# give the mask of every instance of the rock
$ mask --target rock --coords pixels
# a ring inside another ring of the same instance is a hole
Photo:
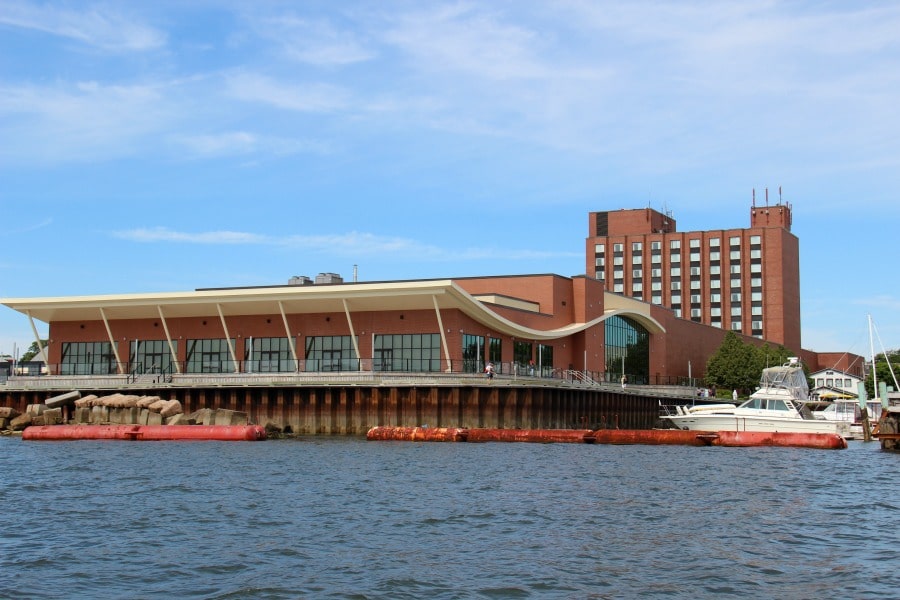
[[[12,419],[20,415],[18,411],[11,407],[0,407],[0,418]]]
[[[249,419],[247,413],[229,410],[227,409],[219,409],[215,411],[215,416],[214,425],[245,425],[249,424]]]
[[[52,397],[45,402],[46,406],[52,409],[72,404],[81,397],[80,391],[72,391],[67,393]]]
[[[179,413],[170,417],[166,420],[166,425],[193,425],[197,423],[188,416],[183,413]]]
[[[197,423],[205,425],[210,425],[214,424],[215,418],[215,411],[207,408],[208,409],[201,409],[196,411],[189,416],[190,419],[193,419]]]
[[[167,402],[168,401],[160,399],[147,407],[153,412],[158,413],[166,406]]]
[[[137,403],[141,396],[133,395],[124,395],[121,400],[123,408],[133,408],[137,406]]]
[[[158,396],[143,396],[138,400],[136,405],[140,408],[145,409],[149,408],[150,405],[162,399]]]
[[[167,418],[182,413],[183,411],[181,404],[178,400],[169,400],[164,407],[160,410],[160,414],[163,418]]]
[[[150,411],[147,416],[148,416],[148,420],[147,425],[163,425],[163,420],[162,416],[158,413]]]
[[[75,424],[89,424],[91,421],[91,411],[92,409],[88,406],[76,406],[73,419]]]
[[[47,406],[43,404],[30,404],[26,406],[26,414],[29,414],[33,416],[38,416],[42,414],[47,408]]]
[[[61,408],[54,408],[45,410],[41,416],[44,420],[44,425],[57,425],[62,424],[63,420]]]
[[[20,415],[16,417],[11,420],[9,425],[9,429],[13,431],[20,431],[31,425],[33,421],[32,415],[26,412],[25,414]]]
[[[98,398],[95,394],[91,394],[86,396],[83,396],[75,401],[76,408],[82,408],[86,407],[88,408],[92,406],[94,401]]]

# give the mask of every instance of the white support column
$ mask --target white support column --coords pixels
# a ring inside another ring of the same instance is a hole
[[[295,344],[295,340],[290,331],[286,315],[282,301],[278,301],[278,306],[283,322],[287,339],[288,339],[291,352],[298,373],[300,369],[300,364],[297,355]]]
[[[234,372],[239,374],[239,363],[237,359],[236,352],[229,333],[223,312],[222,313],[221,305],[217,303],[216,305],[217,309],[225,335],[226,342],[228,346],[230,354],[234,363]]]
[[[119,374],[123,374],[123,370],[122,365],[117,348],[117,344],[112,334],[108,320],[102,307],[99,308],[101,317],[105,326],[117,364],[117,370]]]
[[[361,359],[359,351],[358,342],[355,333],[348,305],[346,299],[342,299],[343,306],[347,320],[350,331],[352,341],[357,360],[358,361],[360,370],[362,370]]]
[[[177,355],[177,352],[174,346],[161,305],[157,305],[158,312],[163,326],[173,363],[174,363],[178,374],[181,374],[181,370]]]
[[[45,351],[40,339],[32,316],[30,311],[26,311],[29,321],[35,340],[35,342],[39,350],[41,358],[48,363],[47,366],[49,370],[49,356]],[[17,355],[14,359],[18,360]]]
[[[452,372],[452,362],[450,356],[446,337],[438,304],[437,297],[432,295],[433,304],[435,309],[439,329],[447,365],[447,373]]]

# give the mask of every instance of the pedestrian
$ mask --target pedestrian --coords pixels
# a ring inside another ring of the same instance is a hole
[[[738,393],[736,389],[734,389],[732,393],[732,398],[735,403],[738,399]]]
[[[628,381],[627,376],[623,374],[621,378],[621,386],[623,390],[625,390],[627,386]]]
[[[533,359],[530,359],[528,365],[528,372],[529,376],[534,376],[535,372],[535,364]]]
[[[494,373],[494,366],[492,362],[490,362],[486,365],[485,369],[485,373],[487,378],[491,380],[493,379]]]

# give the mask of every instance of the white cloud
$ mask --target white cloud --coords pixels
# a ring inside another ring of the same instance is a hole
[[[336,86],[325,84],[286,83],[263,75],[246,72],[236,72],[226,77],[227,93],[232,97],[242,101],[266,104],[283,109],[302,112],[332,112],[342,110],[348,107],[350,102],[347,92]]]
[[[84,11],[67,10],[50,4],[39,6],[24,2],[8,1],[0,4],[0,23],[19,28],[38,31],[78,41],[87,45],[113,51],[144,51],[156,49],[166,44],[166,37],[164,33],[152,27],[136,21],[105,6],[96,6]]]
[[[370,60],[376,55],[360,38],[356,32],[338,29],[333,23],[323,19],[307,19],[289,15],[276,17],[265,17],[253,22],[258,35],[274,41],[288,59],[317,66],[345,66]]]
[[[436,261],[492,259],[501,260],[525,260],[580,256],[580,253],[532,250],[483,248],[446,249],[408,238],[384,236],[355,231],[339,234],[313,235],[299,235],[279,237],[232,231],[190,232],[176,231],[163,227],[115,231],[113,237],[140,243],[154,243],[159,242],[210,245],[265,245],[346,257],[374,256],[383,258],[387,255],[404,257],[412,261]]]

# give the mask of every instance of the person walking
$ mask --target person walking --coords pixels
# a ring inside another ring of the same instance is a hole
[[[625,390],[627,386],[628,381],[627,376],[623,374],[621,378],[621,386],[623,390]]]
[[[738,393],[736,389],[734,389],[732,393],[732,398],[735,403],[738,399]]]
[[[486,365],[485,370],[486,377],[490,380],[492,380],[494,375],[494,366],[492,362],[490,362]]]

